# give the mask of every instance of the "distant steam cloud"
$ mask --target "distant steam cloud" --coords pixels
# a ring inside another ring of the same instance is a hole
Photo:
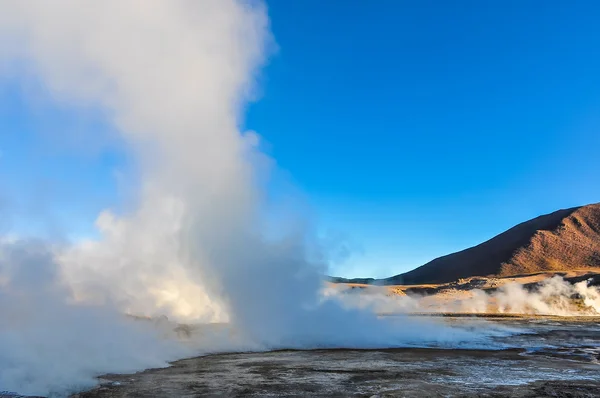
[[[343,285],[331,287],[325,290],[325,295],[339,300],[345,306],[351,308],[368,308],[379,314],[418,313],[485,313],[572,316],[600,316],[600,290],[585,280],[574,284],[569,283],[558,275],[544,280],[537,285],[528,288],[517,282],[509,283],[489,292],[478,289],[463,291],[450,290],[429,296],[391,294],[385,287],[372,286],[353,292]]]

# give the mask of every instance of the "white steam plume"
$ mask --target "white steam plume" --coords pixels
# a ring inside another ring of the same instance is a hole
[[[478,289],[460,290],[450,288],[431,295],[399,295],[392,293],[385,287],[368,286],[362,289],[350,289],[342,285],[332,286],[325,290],[325,295],[338,300],[347,308],[368,308],[380,314],[419,313],[467,313],[480,314],[485,313],[567,316],[600,316],[600,290],[585,280],[572,284],[557,276],[542,280],[538,285],[528,288],[517,282],[508,283],[490,292]]]
[[[575,284],[570,284],[558,275],[545,280],[535,289],[529,290],[517,283],[512,283],[502,287],[498,291],[486,296],[495,302],[500,313],[532,314],[565,316],[584,315],[591,315],[596,316],[600,315],[600,292],[597,287],[589,286],[587,281],[582,281]]]
[[[120,218],[107,211],[100,216],[97,225],[105,238],[100,242],[90,242],[64,255],[61,261],[73,283],[87,291],[89,283],[104,285],[133,309],[147,307],[146,299],[151,298],[178,315],[198,315],[205,307],[207,316],[217,316],[214,303],[201,303],[207,299],[186,281],[193,278],[198,285],[200,274],[217,243],[231,240],[229,235],[248,226],[254,206],[253,171],[250,162],[250,141],[244,139],[237,131],[238,117],[256,67],[262,60],[267,32],[267,20],[263,7],[229,0],[181,1],[122,1],[82,2],[71,0],[54,2],[13,1],[4,3],[0,24],[4,53],[29,75],[39,78],[52,99],[68,105],[100,107],[123,135],[138,157],[142,171],[141,205],[136,213]],[[195,253],[188,252],[192,243]]]
[[[239,118],[252,87],[253,76],[264,58],[269,36],[265,6],[258,2],[227,0],[174,0],[164,1],[108,0],[98,1],[60,0],[49,2],[4,0],[0,17],[0,54],[3,70],[24,80],[38,79],[49,99],[69,107],[90,107],[101,110],[128,143],[142,170],[138,209],[122,216],[105,210],[96,221],[102,238],[55,250],[34,263],[54,268],[53,276],[34,276],[44,288],[33,294],[37,287],[15,283],[14,274],[5,271],[2,288],[18,306],[9,308],[4,295],[0,316],[12,317],[10,326],[1,330],[0,340],[12,342],[14,349],[0,358],[3,388],[44,394],[78,389],[98,373],[153,366],[175,355],[180,350],[141,330],[142,339],[135,340],[133,329],[110,309],[145,315],[167,314],[180,319],[199,321],[229,321],[237,339],[229,344],[204,342],[203,351],[248,348],[256,349],[358,346],[369,347],[439,342],[450,344],[477,339],[473,334],[438,326],[402,328],[402,324],[379,321],[371,312],[343,309],[335,300],[321,301],[321,256],[301,227],[282,232],[278,238],[266,238],[262,202],[256,183],[258,163],[263,160],[256,148],[257,136],[238,132]],[[71,351],[73,358],[66,367],[53,364],[65,349]],[[13,256],[0,258],[6,270],[21,265]],[[38,310],[57,286],[60,292],[48,307]],[[35,352],[27,349],[41,344],[42,349]],[[36,380],[35,387],[28,388],[27,380]]]

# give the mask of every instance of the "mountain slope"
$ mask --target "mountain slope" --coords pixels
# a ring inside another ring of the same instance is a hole
[[[382,280],[384,284],[408,284],[445,283],[472,276],[487,276],[492,275],[505,276],[553,270],[557,271],[600,266],[600,203],[561,210],[524,222],[481,244],[465,250],[438,258],[412,271]]]

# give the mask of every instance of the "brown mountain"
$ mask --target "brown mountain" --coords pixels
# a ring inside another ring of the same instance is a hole
[[[380,281],[386,284],[418,284],[451,282],[461,278],[476,276],[506,276],[547,271],[560,271],[591,267],[600,267],[600,203],[561,210],[526,221],[483,243],[465,250],[438,258],[409,272],[391,277]]]

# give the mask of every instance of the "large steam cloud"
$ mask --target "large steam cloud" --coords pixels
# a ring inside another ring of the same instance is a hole
[[[52,100],[73,107],[98,107],[120,132],[137,156],[141,171],[140,209],[121,218],[107,211],[98,218],[97,225],[104,238],[99,242],[89,242],[64,255],[61,262],[72,282],[87,293],[90,283],[103,285],[125,305],[137,309],[145,307],[149,298],[176,314],[189,315],[204,308],[210,317],[216,303],[199,303],[205,298],[184,281],[194,279],[196,284],[213,275],[199,275],[216,249],[233,234],[242,235],[252,220],[255,203],[251,146],[236,129],[246,94],[251,92],[252,75],[262,60],[268,33],[265,11],[262,6],[230,1],[113,1],[88,3],[65,0],[51,3],[7,2],[0,20],[4,57],[23,70],[21,77],[39,79]],[[153,297],[139,297],[142,290]]]
[[[21,240],[4,240],[0,248],[0,349],[0,388],[34,394],[64,394],[90,385],[96,375],[162,365],[185,352],[182,345],[173,341],[146,322],[133,322],[120,314],[161,315],[190,322],[229,322],[226,329],[205,329],[198,342],[186,344],[185,355],[212,351],[298,347],[372,347],[479,341],[476,335],[437,325],[405,328],[401,322],[382,322],[372,312],[345,308],[335,300],[321,300],[323,256],[300,226],[282,228],[276,236],[265,234],[265,209],[257,183],[258,164],[265,159],[256,149],[257,135],[241,133],[238,128],[244,104],[252,93],[253,79],[264,58],[270,38],[265,6],[255,1],[215,0],[176,0],[164,1],[108,0],[92,2],[69,0],[42,2],[10,0],[3,2],[0,17],[0,55],[2,72],[23,82],[36,80],[49,100],[72,109],[94,108],[119,132],[137,161],[140,172],[138,204],[134,211],[119,215],[106,209],[95,222],[101,238],[64,246]]]

